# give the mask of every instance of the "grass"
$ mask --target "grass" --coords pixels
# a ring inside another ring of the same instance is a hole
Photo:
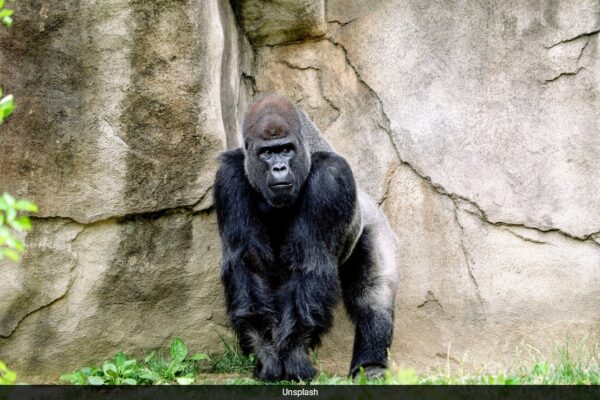
[[[491,371],[483,368],[476,373],[465,371],[462,366],[453,371],[449,362],[446,369],[428,374],[419,373],[410,368],[398,368],[394,366],[380,379],[368,380],[362,372],[355,380],[322,372],[309,383],[315,385],[385,384],[453,385],[472,384],[476,385],[489,384],[509,385],[530,384],[541,385],[560,384],[600,385],[600,344],[596,341],[585,340],[573,345],[567,340],[564,344],[552,350],[548,357],[532,347],[521,347],[517,353],[514,367],[504,370]],[[153,351],[141,360],[130,359],[122,352],[97,367],[86,367],[61,377],[62,383],[83,384],[218,384],[250,385],[263,384],[251,378],[255,360],[252,356],[244,356],[233,340],[222,337],[223,352],[211,354],[198,353],[190,357],[184,342],[176,338],[168,351],[166,349]],[[307,382],[281,381],[274,384],[302,384]],[[315,353],[312,359],[318,364]]]

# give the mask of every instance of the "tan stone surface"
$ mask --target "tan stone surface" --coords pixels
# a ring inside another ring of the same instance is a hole
[[[275,90],[290,97],[304,109],[335,148],[350,161],[360,186],[377,199],[398,237],[400,249],[395,339],[390,353],[395,365],[421,369],[509,365],[517,348],[525,343],[541,348],[600,332],[600,179],[596,169],[600,154],[599,6],[597,1],[513,1],[502,3],[328,0],[325,13],[323,2],[282,2],[278,12],[235,16],[227,0],[199,2],[121,1],[91,2],[17,1],[15,26],[0,31],[0,82],[17,97],[17,112],[0,130],[0,189],[35,200],[42,208],[27,241],[29,250],[20,265],[0,265],[0,357],[30,382],[55,382],[61,373],[98,362],[122,349],[137,356],[178,336],[186,340],[193,351],[220,351],[219,333],[227,332],[219,273],[220,247],[212,204],[211,186],[219,151],[240,145],[239,126],[251,95]],[[347,371],[352,343],[351,327],[340,308],[333,333],[326,337],[319,355],[323,368],[343,374]],[[300,15],[315,17],[299,29]],[[254,1],[235,1],[235,7],[250,6]]]

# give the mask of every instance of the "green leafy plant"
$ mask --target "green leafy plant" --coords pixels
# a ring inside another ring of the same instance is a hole
[[[12,95],[3,96],[3,92],[0,87],[0,124],[2,124],[6,118],[11,115],[15,107],[14,103],[14,99]]]
[[[30,227],[29,220],[23,220],[19,223],[14,221],[17,217],[18,208],[15,202],[7,205],[7,195],[9,200],[13,199],[5,193],[0,201],[0,260],[6,256],[10,258],[14,261],[19,261],[19,256],[18,251],[24,251],[24,245],[12,236],[10,229],[3,225],[7,224],[14,229],[18,230],[25,225]],[[14,110],[14,100],[12,95],[3,96],[3,92],[0,87],[0,126]],[[16,373],[8,369],[4,363],[0,360],[0,385],[6,385],[13,384],[16,380]],[[15,10],[5,8],[5,0],[0,0],[0,23],[6,26],[11,26],[13,21],[12,16]],[[31,202],[28,208],[38,210]],[[10,222],[8,218],[10,216],[14,217]],[[4,202],[6,205],[2,208]]]
[[[224,351],[218,354],[212,354],[212,359],[208,373],[239,373],[243,374],[252,372],[255,364],[255,359],[253,354],[246,356],[239,347],[235,339],[229,339],[221,335],[220,336],[221,342],[223,343]]]
[[[7,8],[5,8],[5,0],[0,0],[0,23],[1,23],[6,26],[11,26],[13,21],[12,16],[14,12],[14,10]]]
[[[122,352],[117,353],[112,359],[105,361],[100,367],[85,367],[71,373],[62,375],[59,379],[63,382],[78,385],[90,384],[95,385],[126,385],[149,384],[167,384],[174,383],[185,385],[194,383],[201,362],[210,361],[210,357],[203,353],[198,353],[192,356],[188,356],[188,350],[183,340],[176,338],[170,344],[169,357],[165,357],[162,350],[152,352],[141,360],[131,359]]]
[[[22,241],[15,237],[15,232],[27,231],[31,229],[31,223],[29,217],[21,213],[26,212],[37,212],[38,208],[34,203],[26,200],[17,200],[7,193],[4,193],[0,198],[0,259],[6,257],[18,263],[20,257],[19,253],[24,252],[25,247]]]
[[[16,382],[16,373],[8,369],[5,364],[1,361],[0,362],[0,385],[10,385]]]

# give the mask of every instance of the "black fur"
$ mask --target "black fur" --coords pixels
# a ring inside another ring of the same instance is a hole
[[[215,200],[223,253],[221,278],[224,284],[228,314],[244,351],[255,353],[257,360],[255,375],[258,379],[270,381],[283,379],[304,380],[313,378],[316,372],[308,357],[307,350],[319,345],[321,337],[332,327],[334,308],[343,294],[345,306],[356,327],[354,351],[350,372],[354,376],[360,367],[387,367],[387,351],[392,338],[393,298],[389,301],[390,307],[369,304],[369,291],[377,288],[377,263],[369,227],[362,228],[357,190],[351,169],[343,158],[332,152],[315,152],[308,156],[304,153],[290,163],[293,173],[298,163],[307,163],[307,170],[290,203],[274,204],[265,192],[269,189],[257,184],[267,171],[249,178],[248,164],[257,163],[256,154],[238,149],[222,153],[215,183]],[[288,135],[300,135],[298,131]],[[305,138],[296,138],[301,143]]]

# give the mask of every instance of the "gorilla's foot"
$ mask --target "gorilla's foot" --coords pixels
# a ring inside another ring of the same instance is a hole
[[[364,372],[367,379],[375,379],[379,378],[383,376],[386,369],[380,366],[376,365],[372,365],[364,368]]]
[[[359,376],[361,368],[363,369],[365,377],[370,380],[373,379],[381,378],[384,374],[387,368],[383,366],[376,364],[371,364],[373,365],[359,366],[352,369],[350,375],[354,380]]]
[[[253,374],[255,379],[262,381],[272,382],[277,381],[284,379],[284,373],[280,362],[277,359],[271,358],[261,361],[257,362]]]
[[[296,348],[283,358],[283,367],[285,371],[285,379],[292,380],[300,380],[304,381],[312,379],[316,376],[317,370],[312,365],[306,353],[303,348]]]

